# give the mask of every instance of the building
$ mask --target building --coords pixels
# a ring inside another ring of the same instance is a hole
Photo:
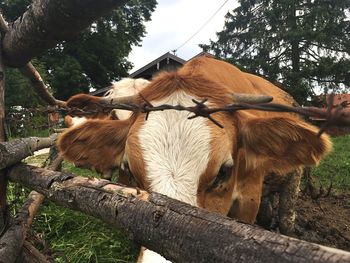
[[[168,52],[163,55],[152,61],[147,64],[129,75],[130,78],[142,78],[150,80],[161,71],[173,71],[184,65],[187,61],[169,52]],[[94,95],[101,96],[111,88],[107,87],[95,91],[90,93],[90,95]],[[196,57],[205,55],[206,56],[213,56],[205,52],[201,52],[195,56],[190,59],[190,60]]]
[[[171,71],[175,70],[180,67],[186,63],[186,60],[184,60],[168,52],[163,55],[152,61],[129,75],[130,78],[143,78],[149,80],[160,72],[163,71]],[[107,87],[91,92],[90,91],[90,95],[101,96],[111,88]]]
[[[160,72],[163,71],[173,71],[180,67],[186,63],[186,60],[184,60],[168,52],[156,59],[139,69],[129,75],[129,77],[134,78],[143,78],[149,80]]]

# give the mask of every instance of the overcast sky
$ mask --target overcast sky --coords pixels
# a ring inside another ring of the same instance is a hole
[[[131,73],[162,55],[167,52],[177,48],[187,40],[212,16],[226,0],[158,0],[157,9],[153,12],[151,21],[146,23],[146,34],[140,47],[134,47],[129,57],[130,61],[134,63],[134,68],[129,72]],[[238,6],[237,0],[229,0],[206,26],[190,41],[184,46],[177,51],[176,55],[186,60],[199,53],[201,50],[197,45],[201,43],[209,43],[209,39],[216,39],[215,33],[222,30],[224,23],[224,17],[227,12]]]

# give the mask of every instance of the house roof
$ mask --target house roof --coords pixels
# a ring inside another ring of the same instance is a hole
[[[103,94],[107,92],[107,91],[111,89],[111,86],[107,86],[107,87],[95,90],[96,91],[90,92],[88,93],[91,95],[97,95],[103,93]]]
[[[174,55],[169,52],[168,52],[163,55],[152,61],[141,68],[130,74],[129,77],[133,78],[155,65],[156,65],[162,61],[165,60],[172,60],[179,63],[180,64],[185,64],[186,60],[180,58],[175,55]]]
[[[147,78],[148,75],[158,71],[161,70],[166,70],[166,66],[167,66],[172,63],[176,67],[184,65],[187,61],[169,52],[168,52],[135,71],[128,76],[131,78],[138,78],[140,77]],[[88,93],[91,95],[99,95],[103,94],[108,91],[111,87],[107,87]],[[214,56],[206,52],[200,52],[200,53],[189,59],[190,60],[200,56],[207,56],[214,57]]]

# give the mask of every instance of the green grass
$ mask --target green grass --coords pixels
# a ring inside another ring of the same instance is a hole
[[[41,207],[32,227],[33,236],[39,236],[47,242],[52,251],[55,262],[90,263],[94,263],[135,262],[139,250],[137,245],[133,244],[123,232],[111,228],[100,220],[94,218],[78,212],[58,206],[51,202],[45,201]],[[77,168],[70,164],[63,162],[63,169],[81,176],[98,176],[97,174],[87,169]],[[37,161],[40,157],[35,156],[29,159],[29,163]],[[10,195],[17,196],[15,191],[12,186]]]
[[[334,148],[332,153],[328,155],[325,159],[323,159],[318,167],[312,168],[312,174],[318,181],[323,187],[328,187],[332,181],[334,188],[340,191],[350,191],[350,135],[332,138]]]
[[[36,218],[33,228],[36,234],[42,236],[49,245],[53,252],[55,262],[85,262],[99,262],[103,263],[124,262],[135,262],[138,248],[128,239],[124,233],[115,229],[110,228],[106,224],[99,220],[81,213],[70,210],[56,205],[48,201],[41,209],[40,214]]]

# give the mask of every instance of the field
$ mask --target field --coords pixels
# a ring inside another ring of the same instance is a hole
[[[39,248],[57,262],[99,262],[103,263],[122,262],[135,262],[139,246],[130,241],[126,235],[121,231],[112,230],[109,226],[94,218],[55,205],[47,201],[42,205],[40,213],[36,218],[30,237],[35,246]],[[311,170],[316,182],[316,188],[327,189],[332,182],[332,190],[330,196],[313,199],[301,192],[297,207],[297,229],[296,236],[306,240],[330,246],[342,248],[350,251],[350,168],[350,136],[333,138],[334,150],[317,168]],[[12,203],[18,205],[29,190],[20,189],[12,185],[10,190],[12,191]],[[88,170],[77,168],[65,162],[63,169],[70,171],[78,175],[85,176],[97,175]],[[38,164],[45,161],[46,155],[30,157],[28,162]]]

